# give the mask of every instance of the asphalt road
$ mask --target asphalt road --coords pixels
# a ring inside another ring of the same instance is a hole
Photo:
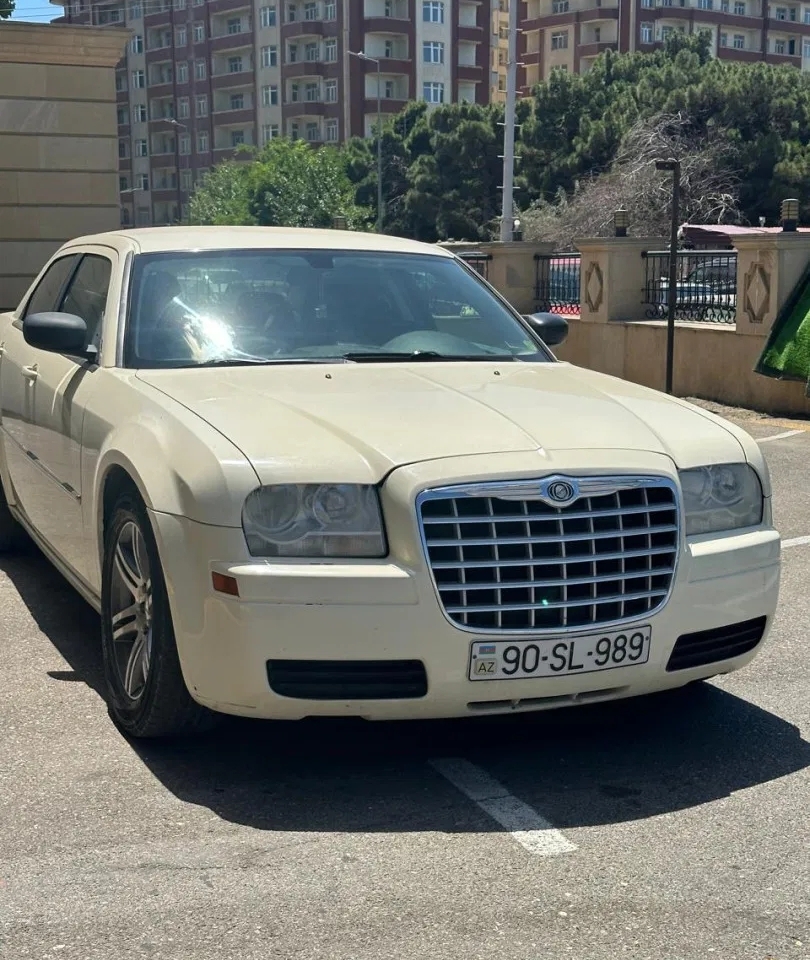
[[[262,960],[324,958],[379,960],[560,960],[647,960],[789,960],[810,957],[810,590],[810,542],[785,549],[781,610],[767,651],[749,669],[672,696],[515,718],[388,726],[330,722],[279,725],[233,721],[207,741],[167,746],[131,744],[110,723],[102,700],[97,618],[39,555],[0,562],[3,685],[0,689],[0,956],[5,960],[60,957],[69,960]],[[786,540],[810,535],[810,432],[764,443],[775,483],[777,521]],[[502,827],[549,825],[551,853]],[[441,772],[452,757],[462,779],[487,775],[498,783],[462,790]],[[757,438],[785,432],[785,427],[745,422]]]

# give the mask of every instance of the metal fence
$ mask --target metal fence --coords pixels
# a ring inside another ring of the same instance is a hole
[[[465,251],[458,253],[458,256],[466,262],[473,268],[486,280],[488,280],[488,271],[489,263],[492,259],[492,255],[479,251]]]
[[[675,319],[680,321],[734,324],[736,319],[737,257],[736,251],[722,250],[703,250],[699,251],[677,251],[676,256],[676,292]],[[647,317],[653,319],[666,319],[668,315],[670,255],[669,251],[650,251],[642,253],[645,263],[644,303]]]
[[[534,259],[536,268],[535,289],[536,309],[541,312],[561,313],[576,316],[580,315],[580,288],[581,256],[577,253],[556,253],[548,255],[536,254]]]

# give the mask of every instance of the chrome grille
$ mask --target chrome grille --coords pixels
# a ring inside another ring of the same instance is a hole
[[[622,489],[623,478],[615,478],[614,493],[581,497],[569,506],[555,507],[531,496],[503,498],[503,483],[487,496],[487,486],[428,491],[418,499],[418,512],[426,551],[440,599],[449,618],[458,625],[475,631],[579,629],[650,615],[664,604],[671,588],[677,559],[679,528],[675,485],[659,478],[636,478]]]

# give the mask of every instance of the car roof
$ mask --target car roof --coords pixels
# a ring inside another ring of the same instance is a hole
[[[99,244],[144,253],[257,249],[323,249],[347,251],[405,253],[452,257],[451,253],[438,246],[386,235],[347,230],[244,226],[166,226],[161,227],[126,229],[76,238],[65,246]]]

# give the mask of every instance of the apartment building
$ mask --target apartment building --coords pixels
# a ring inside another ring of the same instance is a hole
[[[463,101],[481,103],[504,98],[508,0],[162,0],[52,0],[66,8],[61,22],[125,25],[133,32],[127,51],[116,72],[122,222],[136,225],[171,223],[183,215],[194,183],[214,164],[233,155],[240,145],[262,145],[281,134],[316,144],[341,142],[352,136],[372,136],[377,120],[378,100],[383,117],[398,113],[410,99],[424,99],[431,105]]]
[[[801,69],[810,69],[810,4],[783,2],[777,5],[763,0],[527,0],[522,11],[520,44],[522,67],[519,74],[519,83],[525,93],[556,69],[585,73],[590,68],[597,55],[608,49],[622,51],[652,51],[676,31],[692,34],[704,32],[710,36],[714,54],[719,58],[793,65]]]

